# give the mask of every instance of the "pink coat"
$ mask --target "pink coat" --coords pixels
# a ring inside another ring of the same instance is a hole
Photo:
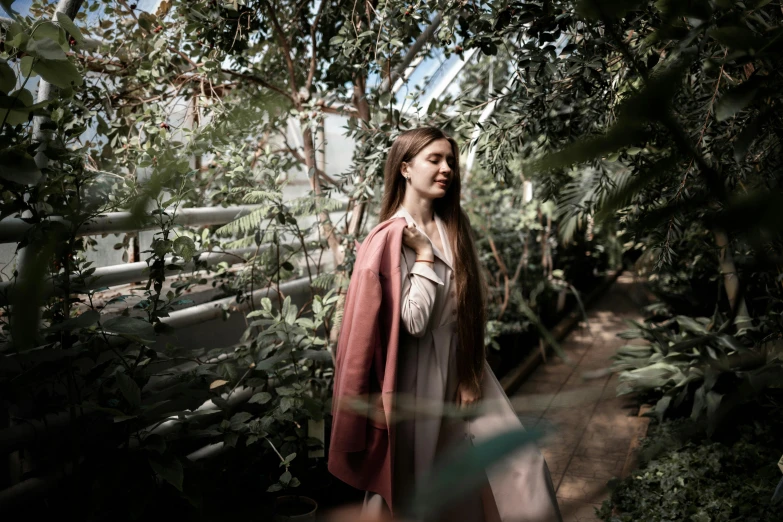
[[[394,425],[391,421],[392,401],[395,391],[400,323],[401,297],[400,253],[402,248],[402,233],[407,223],[404,219],[391,219],[374,228],[359,248],[345,303],[344,315],[335,360],[335,370],[332,427],[327,469],[335,476],[355,488],[380,494],[389,506],[394,506],[393,499]],[[367,413],[355,413],[347,403],[353,398],[370,396],[380,396]]]

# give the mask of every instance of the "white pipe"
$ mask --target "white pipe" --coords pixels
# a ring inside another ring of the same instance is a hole
[[[456,61],[432,91],[424,103],[424,107],[428,106],[429,102],[440,97],[459,74],[475,55],[478,51],[478,48],[470,48],[465,54],[464,59]]]
[[[204,322],[222,317],[224,307],[229,308],[232,312],[243,311],[249,309],[252,300],[253,304],[259,304],[262,298],[269,297],[273,299],[277,298],[276,288],[266,288],[255,291],[241,303],[237,303],[235,296],[190,307],[179,311],[171,312],[169,316],[161,318],[162,322],[174,328],[180,328],[194,324]],[[279,290],[283,295],[293,295],[310,290],[310,278],[301,278],[280,285]]]
[[[474,128],[470,142],[470,147],[464,175],[465,181],[468,179],[473,165],[474,164],[478,146],[478,141],[481,135],[482,131],[481,125],[491,116],[500,100],[504,96],[509,92],[512,86],[517,81],[517,76],[516,72],[512,72],[499,97],[489,103],[482,112]]]
[[[96,269],[94,273],[86,278],[86,285],[77,285],[78,274],[71,274],[71,292],[76,293],[82,293],[100,288],[122,285],[144,280],[148,278],[147,272],[149,268],[148,262],[142,261],[141,262],[113,265]],[[246,248],[222,252],[208,252],[198,257],[199,262],[205,262],[207,267],[211,267],[223,262],[232,265],[246,262],[246,257],[255,254],[257,248]],[[164,259],[166,277],[194,270],[196,266],[195,260],[179,265],[173,265],[174,258],[169,256]],[[0,306],[4,305],[11,301],[15,285],[14,281],[0,282]],[[50,279],[44,286],[45,290],[45,298],[55,294],[55,288]],[[258,249],[259,253],[268,250],[270,246],[266,245]]]
[[[77,235],[81,236],[116,233],[123,233],[153,229],[159,226],[146,215],[141,219],[128,212],[109,212],[101,215],[86,223],[79,228]],[[208,207],[186,208],[177,210],[173,218],[174,223],[181,226],[198,226],[221,225],[248,214],[261,206]],[[10,243],[20,241],[28,230],[33,226],[20,218],[6,218],[0,221],[0,243]],[[53,216],[52,220],[62,220],[61,217]]]

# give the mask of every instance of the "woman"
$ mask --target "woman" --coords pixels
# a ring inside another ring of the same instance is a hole
[[[379,223],[360,246],[346,300],[343,324],[335,360],[335,394],[329,467],[333,474],[353,486],[368,491],[364,511],[396,510],[441,456],[461,443],[487,438],[522,427],[500,385],[485,362],[484,346],[485,306],[479,266],[468,220],[460,206],[459,152],[455,141],[436,128],[419,128],[400,134],[391,148],[385,169],[385,190]],[[535,448],[525,448],[487,471],[486,486],[442,515],[444,520],[486,521],[561,520],[545,460]],[[495,406],[468,421],[437,415],[444,404],[472,405],[483,398]],[[414,413],[407,421],[393,422],[394,402],[414,404]],[[357,411],[354,399],[370,396],[369,411]]]

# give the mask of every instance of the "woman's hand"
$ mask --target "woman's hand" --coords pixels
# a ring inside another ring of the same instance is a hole
[[[415,223],[412,223],[403,229],[403,244],[414,250],[416,253],[417,259],[421,259],[427,261],[434,261],[434,255],[432,245],[429,239],[417,228]]]
[[[471,384],[460,383],[458,386],[457,395],[457,403],[460,408],[471,407],[476,405],[481,398],[481,394],[480,389],[477,389],[475,385]]]

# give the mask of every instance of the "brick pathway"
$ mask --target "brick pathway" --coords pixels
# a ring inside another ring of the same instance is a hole
[[[632,297],[636,293],[632,275],[625,274],[588,310],[589,330],[583,328],[572,332],[561,345],[577,367],[571,367],[555,357],[538,367],[514,395],[515,402],[528,395],[548,396],[544,411],[522,412],[522,420],[525,426],[542,428],[551,432],[539,444],[549,466],[565,522],[589,522],[598,520],[593,511],[609,495],[605,484],[611,477],[620,477],[632,441],[644,426],[644,421],[636,415],[636,409],[631,401],[615,397],[616,377],[609,374],[590,379],[583,378],[584,372],[594,372],[611,365],[610,358],[625,341],[615,336],[627,328],[625,319],[641,319],[639,308]]]

